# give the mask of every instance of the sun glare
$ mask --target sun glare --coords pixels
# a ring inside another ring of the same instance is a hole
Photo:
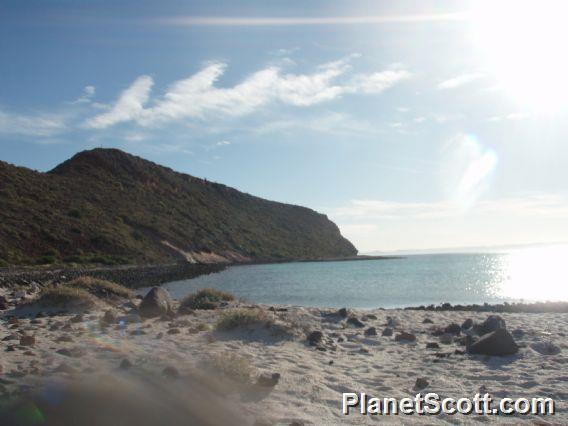
[[[501,0],[497,1],[477,0],[472,3],[473,35],[474,41],[485,56],[487,71],[497,77],[498,85],[524,106],[537,113],[549,114],[556,113],[568,104],[568,55],[565,54],[568,37],[568,24],[566,20],[568,13],[568,1],[556,0]]]

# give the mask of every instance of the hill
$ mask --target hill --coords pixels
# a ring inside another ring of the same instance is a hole
[[[342,237],[337,226],[324,215],[304,207],[270,201],[250,195],[224,185],[180,173],[116,149],[96,149],[79,153],[45,174],[0,161],[0,264],[35,264],[61,262],[118,264],[123,263],[157,263],[183,259],[193,262],[229,262],[327,258],[355,255],[357,251],[349,241]]]

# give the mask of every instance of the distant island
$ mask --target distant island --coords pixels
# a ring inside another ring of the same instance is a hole
[[[227,186],[180,173],[116,149],[95,149],[78,153],[46,174],[0,161],[0,266],[58,264],[155,264],[182,261],[193,263],[237,263],[338,258],[351,258],[357,255],[356,247],[342,236],[338,227],[324,215],[304,207],[271,201],[247,194]]]

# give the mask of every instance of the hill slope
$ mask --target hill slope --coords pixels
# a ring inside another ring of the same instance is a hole
[[[325,216],[307,208],[265,200],[241,192],[229,187],[180,173],[115,149],[96,149],[79,153],[46,174],[0,162],[0,263],[20,264],[49,263],[56,261],[118,263],[164,262],[179,259],[202,262],[213,262],[350,256],[356,254],[354,246],[340,235],[338,227]]]

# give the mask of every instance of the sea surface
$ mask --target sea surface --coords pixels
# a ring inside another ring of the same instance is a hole
[[[507,301],[568,301],[568,246],[534,248],[496,253],[411,255],[400,259],[329,262],[307,262],[235,266],[219,273],[199,277],[194,279],[172,282],[164,285],[176,299],[201,288],[210,287],[224,290],[254,303],[295,305],[319,307],[388,308],[437,304],[448,302],[453,304],[492,303]]]

